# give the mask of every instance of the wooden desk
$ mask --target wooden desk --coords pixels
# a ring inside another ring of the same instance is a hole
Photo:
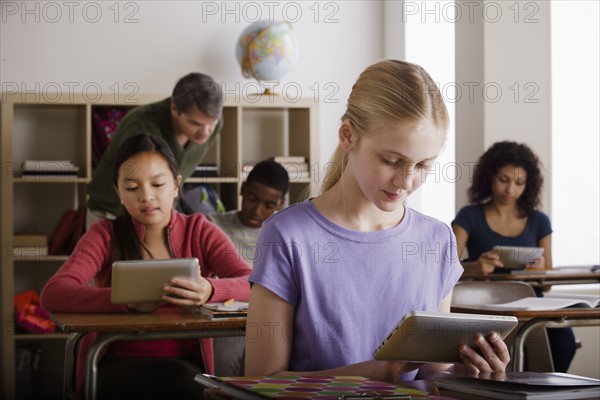
[[[468,306],[452,307],[450,311],[460,313],[471,313],[516,316],[520,323],[516,329],[514,345],[511,352],[512,366],[513,371],[523,371],[524,367],[524,344],[527,337],[536,327],[541,326],[553,328],[562,327],[587,326],[600,326],[600,308],[575,308],[552,310],[535,311],[515,310],[492,310],[484,308],[477,308],[477,306]]]
[[[149,314],[93,314],[71,313],[53,313],[52,317],[58,328],[70,334],[66,343],[63,397],[67,399],[69,391],[73,386],[75,366],[75,351],[80,340],[86,333],[94,332],[98,333],[97,339],[91,347],[86,359],[86,373],[84,395],[84,399],[96,399],[97,371],[98,362],[103,351],[111,342],[125,340],[145,340],[222,337],[235,336],[244,336],[246,319],[219,321],[213,321],[192,312],[177,307],[165,308]]]
[[[580,284],[595,283],[600,283],[600,271],[592,272],[591,268],[562,267],[554,270],[542,271],[538,272],[528,271],[517,272],[509,274],[490,274],[486,275],[478,274],[463,274],[460,280],[493,281],[521,281],[526,282],[535,287],[540,287],[550,285]]]

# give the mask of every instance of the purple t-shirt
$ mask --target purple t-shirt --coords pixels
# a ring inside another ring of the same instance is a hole
[[[457,256],[455,238],[449,227],[439,221],[407,208],[403,221],[395,227],[384,231],[362,232],[346,229],[328,220],[308,200],[289,207],[269,218],[264,224],[258,241],[253,272],[249,280],[270,290],[295,307],[292,348],[289,366],[290,371],[314,371],[343,366],[373,359],[373,352],[408,311],[437,311],[443,298],[449,294],[463,272]],[[414,379],[415,372],[402,378]]]

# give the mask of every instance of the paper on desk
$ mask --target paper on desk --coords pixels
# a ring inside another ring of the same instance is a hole
[[[226,306],[223,302],[209,303],[204,304],[203,307],[214,311],[224,312],[228,312],[247,311],[249,302],[238,301],[234,301]]]
[[[585,308],[592,308],[598,306],[584,299],[569,298],[527,297],[515,301],[497,304],[486,304],[478,305],[477,308],[496,310],[529,310],[534,311],[549,310],[553,310],[572,307]]]

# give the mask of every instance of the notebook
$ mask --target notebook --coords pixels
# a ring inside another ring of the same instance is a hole
[[[159,302],[163,293],[163,288],[165,284],[175,277],[185,277],[193,280],[197,280],[200,273],[199,262],[197,258],[181,258],[177,259],[145,260],[123,261],[118,261],[114,262],[112,267],[111,290],[111,302],[114,304],[120,304],[150,302]]]
[[[218,388],[222,393],[235,399],[254,400],[274,399],[278,400],[299,398],[331,400],[342,399],[427,399],[427,392],[400,385],[396,385],[357,376],[271,376],[249,377],[216,377],[205,374],[199,374],[193,379],[204,386],[211,388]]]
[[[530,311],[553,310],[568,308],[595,308],[600,306],[600,296],[573,295],[573,297],[567,297],[566,293],[563,297],[526,297],[511,302],[494,304],[479,304],[476,306],[460,306],[466,308],[473,307],[479,309],[502,310],[525,310]]]

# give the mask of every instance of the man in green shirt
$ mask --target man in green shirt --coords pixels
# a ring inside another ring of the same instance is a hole
[[[120,213],[120,203],[113,186],[113,170],[114,160],[117,149],[124,140],[141,132],[161,137],[167,142],[175,154],[183,181],[190,176],[197,165],[201,162],[219,134],[223,124],[222,113],[224,99],[220,85],[209,76],[199,73],[191,73],[178,80],[171,97],[164,100],[135,108],[128,113],[116,129],[111,142],[94,172],[91,183],[87,186],[88,202],[88,225],[104,217],[112,219]]]

